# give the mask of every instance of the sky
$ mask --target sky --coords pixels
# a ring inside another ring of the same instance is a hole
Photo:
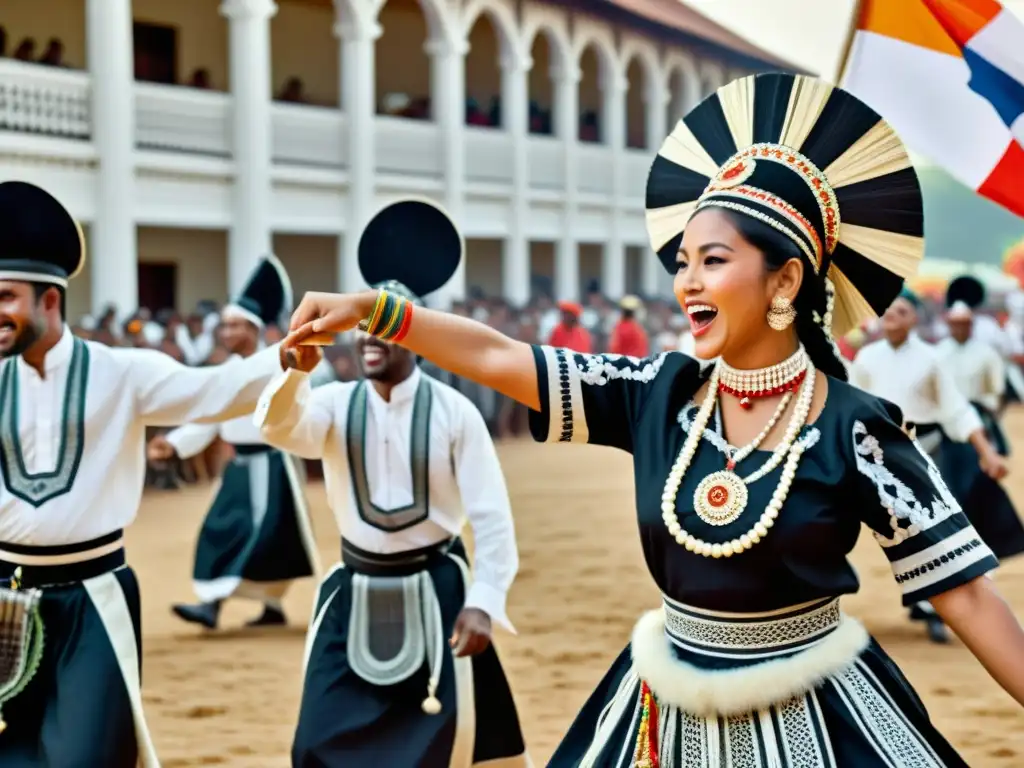
[[[829,79],[834,79],[853,14],[855,0],[680,0],[685,4],[697,10],[763,48],[795,64]],[[1024,18],[1024,0],[1002,0],[1004,7],[1010,8]]]

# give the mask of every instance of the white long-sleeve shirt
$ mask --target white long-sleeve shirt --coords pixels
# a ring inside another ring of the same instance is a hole
[[[977,402],[992,411],[998,411],[1006,383],[1005,369],[1001,355],[988,344],[971,338],[961,344],[949,336],[936,345],[936,350],[943,368],[950,373],[960,392],[969,400]]]
[[[863,347],[849,367],[850,382],[869,393],[892,402],[900,408],[906,421],[919,424],[938,423],[951,440],[965,443],[971,434],[983,427],[980,418],[965,396],[960,392],[950,372],[944,369],[935,348],[911,333],[901,346],[895,348],[884,338]]]
[[[231,445],[261,445],[265,442],[259,426],[254,423],[251,412],[237,418],[217,423],[192,423],[181,426],[167,434],[165,438],[174,448],[179,458],[186,459],[201,453],[218,438]],[[333,370],[325,360],[310,375],[310,381],[313,387],[335,380]],[[241,356],[233,355],[227,362],[242,360]]]
[[[429,427],[429,507],[426,519],[401,531],[384,531],[365,522],[359,515],[348,459],[347,438],[349,405],[358,383],[338,382],[311,389],[307,375],[292,369],[271,382],[261,399],[253,421],[261,426],[264,441],[290,453],[310,459],[322,458],[329,504],[344,537],[358,547],[371,553],[388,554],[428,547],[460,533],[468,517],[475,545],[474,580],[468,591],[464,606],[481,609],[509,631],[514,631],[506,613],[507,595],[518,569],[518,555],[508,490],[494,446],[481,414],[466,397],[450,387],[417,371],[392,389],[390,401],[385,401],[368,382],[366,388],[365,470],[371,503],[386,511],[407,506],[414,500],[411,451],[414,400],[421,379],[433,388]]]
[[[11,365],[17,386],[17,407],[1,413],[0,450],[3,454],[0,493],[0,542],[41,546],[78,543],[100,537],[130,524],[135,518],[142,496],[145,472],[144,440],[146,426],[173,426],[181,423],[233,419],[253,412],[262,389],[280,372],[276,346],[249,358],[210,368],[189,368],[160,351],[129,348],[113,348],[93,342],[83,342],[88,355],[87,371],[69,384],[75,340],[67,328],[59,342],[46,354],[43,378],[19,356],[0,363],[0,371]],[[52,490],[43,497],[31,486],[49,484]],[[14,419],[16,440],[3,439]],[[19,483],[19,463],[30,477]],[[17,488],[28,483],[29,493]],[[46,476],[57,473],[57,482]]]

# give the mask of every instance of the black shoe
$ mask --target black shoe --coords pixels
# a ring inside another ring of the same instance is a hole
[[[172,610],[177,616],[185,621],[201,625],[210,630],[216,629],[218,621],[220,604],[216,602],[211,603],[202,603],[193,605],[185,604],[177,604],[172,606]]]
[[[264,606],[264,610],[261,616],[246,623],[246,627],[283,626],[287,625],[287,620],[285,615],[282,610],[268,606]]]
[[[940,644],[948,644],[950,640],[947,627],[941,619],[934,617],[927,621],[927,629],[929,638],[933,643]]]

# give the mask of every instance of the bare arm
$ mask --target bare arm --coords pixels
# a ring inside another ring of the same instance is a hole
[[[401,345],[451,373],[491,388],[535,410],[540,408],[536,366],[530,345],[513,339],[482,323],[464,317],[416,306],[410,328]],[[285,346],[293,346],[315,334],[349,330],[369,315],[376,300],[376,290],[354,294],[308,293],[292,318],[292,332],[285,342]]]
[[[937,612],[972,652],[997,683],[1019,703],[1024,706],[1024,630],[989,578],[981,577],[933,597],[930,601]]]

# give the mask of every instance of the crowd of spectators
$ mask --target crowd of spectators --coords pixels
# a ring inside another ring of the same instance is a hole
[[[609,352],[641,357],[669,350],[688,349],[688,322],[674,300],[629,296],[616,303],[608,299],[595,286],[580,302],[556,301],[542,294],[520,308],[501,298],[474,292],[468,300],[454,304],[451,311],[478,320],[527,343],[549,343],[583,352]],[[215,302],[203,301],[187,314],[164,310],[154,313],[142,308],[120,322],[112,309],[97,317],[85,316],[71,327],[76,335],[110,345],[157,349],[192,367],[224,363],[230,355],[218,339],[220,308]],[[424,370],[467,395],[479,409],[496,439],[525,436],[527,429],[526,409],[489,389],[455,377],[424,362]],[[225,446],[216,445],[196,459],[170,466],[151,467],[146,484],[160,488],[173,488],[185,483],[202,481],[217,474],[227,455]],[[324,369],[328,379],[348,381],[360,376],[352,346],[342,338],[335,346],[326,348]],[[857,348],[880,335],[878,325],[859,330],[839,342],[843,355],[852,360]],[[923,335],[928,336],[927,327],[942,316],[940,307],[928,305],[923,314]],[[279,340],[284,332],[273,325],[265,329],[264,338],[268,344]],[[319,474],[318,462],[309,464],[310,474]]]
[[[516,338],[532,343],[553,342],[587,352],[610,351],[641,356],[678,347],[679,336],[688,325],[675,303],[654,299],[644,302],[631,296],[619,305],[593,290],[580,302],[556,302],[546,296],[539,296],[524,307],[515,307],[503,299],[474,292],[469,300],[454,304],[453,312],[478,319]],[[71,327],[76,336],[115,346],[157,349],[192,367],[224,363],[230,355],[218,339],[220,308],[215,302],[202,301],[187,315],[171,310],[152,312],[143,308],[120,320],[112,308],[99,315],[79,318]],[[526,411],[491,390],[427,366],[428,372],[460,390],[476,404],[497,439],[526,434]],[[146,485],[168,489],[216,475],[226,455],[223,446],[214,446],[201,457],[169,467],[151,467]],[[360,374],[352,347],[344,341],[325,350],[329,374],[340,381],[352,380]],[[282,329],[272,326],[264,330],[265,341],[273,343],[282,337]]]

